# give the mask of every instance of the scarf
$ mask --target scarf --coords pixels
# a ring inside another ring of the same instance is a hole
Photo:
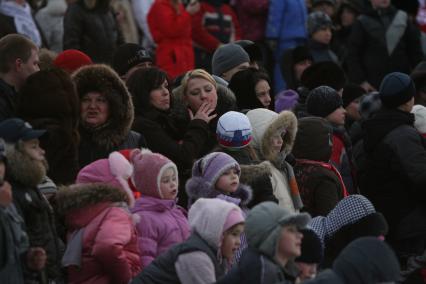
[[[42,46],[41,36],[32,16],[30,6],[26,3],[24,7],[12,1],[4,1],[0,3],[0,13],[8,16],[13,17],[16,29],[18,33],[26,36],[34,42],[38,47]]]
[[[318,165],[335,173],[338,178],[341,185],[343,197],[349,196],[347,191],[341,175],[337,169],[336,168],[336,167],[329,163],[328,163],[317,161],[302,159],[297,159],[296,161],[301,164],[305,164]]]

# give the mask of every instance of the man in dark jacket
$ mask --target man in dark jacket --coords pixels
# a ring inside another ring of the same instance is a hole
[[[414,96],[416,92],[413,82],[409,76],[402,73],[397,72],[386,75],[380,87],[380,97],[383,107],[371,118],[364,122],[363,127],[365,135],[364,140],[364,148],[366,159],[360,184],[361,192],[369,198],[378,211],[382,212],[389,224],[388,240],[402,261],[410,255],[421,255],[425,249],[426,229],[426,211],[424,206],[426,199],[426,143],[421,135],[416,130],[413,125],[415,116],[410,112],[414,103]]]
[[[360,16],[354,23],[349,41],[349,47],[347,63],[349,67],[349,77],[352,82],[359,84],[367,91],[372,91],[378,88],[381,81],[386,74],[397,71],[402,72],[409,73],[423,57],[420,41],[420,35],[419,31],[408,18],[406,13],[393,7],[390,3],[390,0],[370,0],[372,7],[365,14]]]
[[[15,111],[16,111],[17,93],[27,78],[27,77],[36,72],[39,71],[39,65],[38,48],[33,42],[24,36],[16,34],[10,34],[0,39],[0,121],[16,116]]]

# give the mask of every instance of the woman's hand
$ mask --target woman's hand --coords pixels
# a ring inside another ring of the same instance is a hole
[[[208,123],[214,118],[218,115],[216,114],[209,115],[216,110],[215,109],[211,107],[211,104],[206,102],[202,104],[196,113],[195,116],[193,115],[191,110],[189,110],[191,120],[196,119],[200,119]]]

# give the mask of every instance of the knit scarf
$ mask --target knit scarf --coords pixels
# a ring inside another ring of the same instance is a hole
[[[287,175],[291,198],[292,198],[293,204],[296,210],[300,210],[303,206],[303,204],[298,187],[295,176],[293,168],[288,162],[284,161],[281,165],[281,168],[285,171]]]
[[[14,18],[15,27],[18,33],[26,36],[29,38],[39,47],[42,45],[41,36],[35,23],[33,17],[31,13],[31,9],[29,4],[25,4],[25,6],[21,6],[13,1],[4,1],[0,3],[0,13]]]
[[[310,160],[302,159],[296,159],[297,163],[303,164],[318,165],[335,173],[338,178],[341,185],[343,196],[344,197],[348,196],[348,192],[347,191],[341,175],[337,169],[332,164],[323,162]]]

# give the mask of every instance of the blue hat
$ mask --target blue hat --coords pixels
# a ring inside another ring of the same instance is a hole
[[[398,72],[394,72],[385,76],[380,86],[379,95],[383,105],[389,108],[395,108],[409,101],[415,96],[416,92],[415,86],[412,80],[409,75],[402,73]]]
[[[44,134],[47,130],[34,130],[29,123],[17,118],[14,118],[5,120],[0,123],[0,138],[2,138],[8,143],[15,143],[21,140],[26,141],[38,138]]]

